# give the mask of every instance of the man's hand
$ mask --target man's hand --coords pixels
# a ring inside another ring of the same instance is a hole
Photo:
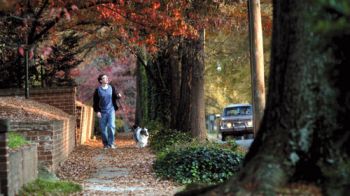
[[[101,113],[99,112],[97,112],[97,117],[100,118],[101,118]]]

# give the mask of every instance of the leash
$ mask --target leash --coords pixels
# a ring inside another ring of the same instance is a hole
[[[125,132],[129,132],[130,130],[129,126],[130,127],[127,123],[128,122],[125,114],[125,111],[122,106],[119,100],[120,99],[117,99],[118,105],[119,103],[121,110],[122,108],[122,113],[121,111],[123,120],[124,124],[123,122],[123,127]]]

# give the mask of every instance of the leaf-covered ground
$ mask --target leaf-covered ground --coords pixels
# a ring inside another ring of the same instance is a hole
[[[177,191],[181,190],[181,187],[172,182],[158,179],[153,171],[152,166],[155,156],[149,148],[137,149],[130,135],[123,135],[119,134],[116,139],[117,149],[102,149],[101,140],[90,141],[83,145],[78,147],[72,152],[67,160],[60,165],[57,175],[62,179],[74,181],[83,186],[83,191],[76,195],[172,195]]]

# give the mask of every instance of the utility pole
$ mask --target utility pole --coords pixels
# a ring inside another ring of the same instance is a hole
[[[260,0],[248,0],[249,24],[250,58],[251,70],[252,92],[253,117],[254,135],[255,137],[260,127],[261,121],[263,117],[265,108],[265,93],[264,70],[264,62],[263,43],[262,28],[260,8]]]

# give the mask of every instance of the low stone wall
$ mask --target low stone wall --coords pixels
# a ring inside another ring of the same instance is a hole
[[[5,119],[0,119],[0,195],[12,196],[16,195],[21,187],[25,184],[37,178],[38,172],[38,161],[37,144],[26,145],[22,147],[15,150],[10,150],[8,146],[8,133],[10,129],[9,121]]]
[[[8,180],[7,178],[8,184],[8,191],[7,195],[11,196],[12,195],[17,195],[22,186],[36,179],[38,175],[38,167],[37,144],[27,145],[15,150],[9,150],[9,165]]]

